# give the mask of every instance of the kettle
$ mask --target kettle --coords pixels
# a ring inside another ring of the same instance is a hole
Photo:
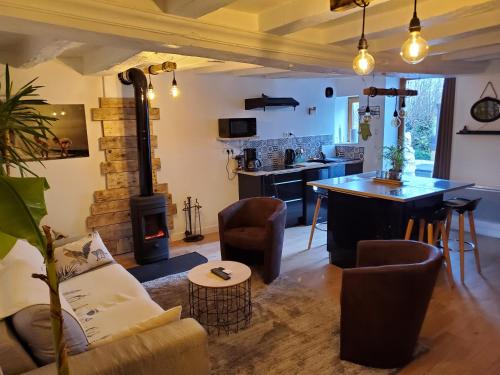
[[[293,165],[295,161],[296,157],[296,154],[294,150],[292,149],[286,149],[285,152],[285,162],[284,160],[285,165]]]

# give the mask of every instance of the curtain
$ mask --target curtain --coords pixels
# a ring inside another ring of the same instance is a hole
[[[433,177],[436,178],[449,179],[450,175],[451,155],[453,132],[455,97],[456,78],[446,78],[444,81],[438,130],[437,143],[433,173]]]

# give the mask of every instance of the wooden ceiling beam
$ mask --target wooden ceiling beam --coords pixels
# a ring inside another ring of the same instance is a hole
[[[438,42],[443,39],[465,34],[471,32],[475,32],[488,29],[493,27],[497,27],[500,19],[500,8],[495,8],[488,11],[474,14],[462,17],[455,17],[445,22],[426,27],[422,31],[423,37],[432,43],[433,39]],[[377,39],[369,39],[370,51],[375,52],[386,51],[398,49],[407,37],[407,33],[399,33]]]
[[[427,34],[427,28],[429,24],[441,25],[443,17],[456,18],[476,13],[478,10],[485,13],[497,8],[496,4],[496,0],[441,0],[439,1],[429,0],[418,2],[418,15],[424,26],[423,33]],[[392,2],[383,7],[370,9],[371,5],[367,8],[366,19],[366,28],[365,32],[371,48],[372,42],[370,35],[378,33],[396,33],[404,39],[406,38],[406,31],[413,12],[413,6],[412,2],[399,2],[397,5]],[[330,27],[321,29],[321,35],[320,40],[326,44],[333,44],[352,39],[355,40],[359,38],[361,21],[360,17],[352,15],[343,19],[337,23],[333,23]],[[482,8],[477,6],[486,6]]]
[[[430,55],[438,55],[475,48],[496,44],[497,44],[500,39],[500,29],[497,28],[491,31],[479,32],[472,35],[460,35],[441,40],[433,41],[433,45],[430,51]],[[436,42],[440,44],[435,45]]]
[[[500,53],[500,40],[497,38],[497,44],[493,45],[475,48],[470,49],[446,54],[442,56],[442,60],[446,61],[453,60],[467,60],[471,59],[484,57],[489,56],[496,55]]]
[[[236,0],[165,0],[153,0],[163,12],[180,16],[192,18],[198,18],[207,14],[215,11],[231,3]]]

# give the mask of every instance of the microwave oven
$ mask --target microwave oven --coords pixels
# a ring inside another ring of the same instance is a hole
[[[218,120],[219,130],[219,137],[224,138],[230,138],[249,137],[256,136],[257,132],[256,123],[256,118],[227,118]]]

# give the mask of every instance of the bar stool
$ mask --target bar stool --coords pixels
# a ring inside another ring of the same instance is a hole
[[[311,249],[312,239],[313,241],[314,232],[316,228],[317,221],[319,214],[323,198],[324,199],[328,199],[328,192],[322,189],[319,189],[315,192],[317,192],[317,197],[315,209],[311,228],[307,250]]]
[[[448,235],[445,226],[448,216],[451,211],[449,207],[444,206],[432,211],[427,210],[417,211],[408,221],[408,222],[405,234],[405,240],[410,240],[414,226],[415,220],[419,220],[419,229],[418,242],[424,242],[425,230],[427,226],[427,243],[431,245],[435,246],[440,236],[442,236],[443,242],[443,255],[445,259],[447,274],[448,279],[452,288],[454,284],[448,245]]]
[[[447,220],[446,233],[448,239],[451,228],[452,218],[452,210],[456,211],[459,215],[459,240],[460,262],[461,282],[464,283],[464,260],[465,242],[464,238],[465,234],[464,221],[464,215],[467,211],[468,215],[470,232],[473,243],[473,248],[477,272],[481,273],[480,259],[479,254],[477,237],[475,229],[474,213],[481,198],[471,200],[463,198],[456,198],[444,201],[446,207],[450,208]]]

